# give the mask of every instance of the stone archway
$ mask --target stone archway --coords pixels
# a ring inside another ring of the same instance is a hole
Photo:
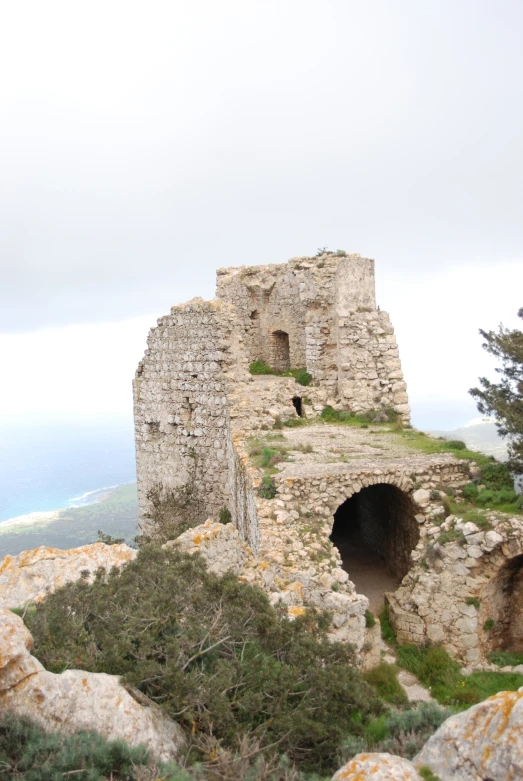
[[[270,350],[271,356],[270,365],[274,370],[284,372],[290,370],[290,353],[289,334],[281,330],[277,330],[270,334]]]
[[[411,567],[411,553],[419,541],[419,527],[415,518],[416,506],[409,495],[395,486],[387,483],[379,483],[361,489],[341,504],[334,514],[334,522],[330,539],[340,552],[344,567],[359,593],[365,594],[369,599],[372,612],[378,612],[383,604],[385,591],[394,591]]]
[[[481,601],[481,621],[494,623],[489,633],[487,651],[500,650],[523,653],[523,553],[507,561],[490,581]]]

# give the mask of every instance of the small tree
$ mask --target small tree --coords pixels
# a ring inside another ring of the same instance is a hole
[[[485,341],[483,345],[485,350],[500,360],[502,365],[495,370],[502,376],[501,383],[492,383],[486,378],[480,378],[482,389],[474,388],[469,391],[476,400],[479,411],[484,414],[494,415],[500,436],[508,438],[509,464],[510,469],[519,474],[523,474],[523,330],[509,330],[500,325],[498,332],[479,330]],[[523,307],[518,312],[518,316],[523,320]]]

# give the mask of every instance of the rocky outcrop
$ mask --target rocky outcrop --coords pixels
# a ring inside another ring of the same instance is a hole
[[[249,550],[241,538],[237,530],[232,523],[215,523],[209,518],[205,523],[190,529],[175,539],[166,543],[163,547],[168,548],[176,547],[189,554],[200,553],[205,560],[209,571],[219,576],[229,571],[238,574],[242,571],[250,554]]]
[[[88,583],[92,580],[97,570],[101,567],[108,571],[113,567],[119,567],[136,557],[137,552],[125,544],[110,545],[96,543],[72,549],[64,550],[42,546],[35,549],[23,552],[15,556],[8,555],[0,560],[0,608],[10,608],[21,607],[30,602],[39,602],[47,595],[69,582],[85,577]]]
[[[414,761],[416,767],[428,766],[443,781],[483,781],[487,779],[509,781],[523,778],[523,687],[516,692],[501,692],[461,713],[446,720],[425,745]]]
[[[411,763],[406,759],[386,753],[375,753],[367,754],[363,753],[357,755],[333,775],[332,781],[422,781],[421,777]]]
[[[0,609],[0,710],[31,718],[48,730],[71,734],[82,730],[95,731],[108,740],[123,740],[132,746],[143,745],[160,761],[172,760],[185,740],[180,726],[165,716],[160,709],[141,694],[125,687],[117,677],[101,673],[91,673],[79,670],[68,670],[60,674],[48,673],[39,661],[30,654],[33,642],[31,635],[20,618],[8,610]]]

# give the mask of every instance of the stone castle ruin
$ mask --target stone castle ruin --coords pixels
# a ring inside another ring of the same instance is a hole
[[[368,609],[378,612],[385,598],[398,638],[409,643],[440,642],[465,665],[480,666],[491,649],[523,647],[523,624],[515,616],[523,603],[523,526],[520,520],[492,518],[487,529],[444,513],[444,497],[458,495],[473,476],[474,464],[447,453],[427,455],[408,446],[408,438],[394,434],[394,426],[408,426],[410,412],[397,344],[388,314],[376,307],[374,261],[341,252],[291,259],[287,264],[219,269],[215,300],[196,299],[172,308],[149,333],[148,347],[133,380],[140,526],[146,532],[159,507],[176,491],[197,497],[194,526],[170,543],[202,554],[214,572],[234,571],[242,579],[265,588],[273,604],[283,603],[292,618],[312,607],[328,609],[332,617],[330,638],[355,644],[366,667],[380,662],[379,625],[368,620]],[[249,366],[262,360],[275,374],[252,375]],[[309,385],[299,384],[289,370],[305,369],[312,379]],[[341,425],[343,413],[361,416],[357,425]],[[495,632],[481,632],[481,625],[494,620]]]

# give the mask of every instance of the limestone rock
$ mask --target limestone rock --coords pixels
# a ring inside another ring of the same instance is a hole
[[[238,574],[242,571],[249,557],[249,552],[238,531],[231,522],[227,524],[215,523],[209,518],[205,523],[188,530],[174,540],[167,542],[163,547],[167,548],[175,546],[190,554],[199,552],[206,561],[209,571],[217,575],[222,575],[228,571]]]
[[[21,618],[7,610],[0,608],[0,710],[31,718],[48,730],[71,734],[83,730],[96,731],[108,740],[122,739],[132,746],[143,745],[157,758],[164,761],[172,760],[185,740],[180,726],[164,715],[161,710],[144,696],[125,687],[117,676],[74,670],[68,670],[59,675],[48,672],[30,653],[32,638]]]
[[[336,772],[331,781],[423,781],[411,762],[403,758],[386,753],[363,753],[357,755],[349,762]]]
[[[101,567],[109,571],[113,566],[119,567],[136,557],[137,552],[125,544],[107,545],[101,542],[76,548],[64,550],[42,546],[13,556],[7,555],[0,562],[0,608],[11,608],[23,606],[29,602],[40,602],[47,594],[56,590],[68,582],[77,580],[87,572],[87,581],[92,580],[95,573]]]
[[[482,781],[487,778],[498,779],[518,779],[523,777],[523,687],[516,692],[501,692],[461,713],[446,720],[425,745],[413,761],[417,768],[427,765],[440,778],[455,781]]]
[[[412,497],[415,503],[419,505],[423,505],[427,504],[430,500],[430,491],[425,489],[420,488],[413,493]]]

